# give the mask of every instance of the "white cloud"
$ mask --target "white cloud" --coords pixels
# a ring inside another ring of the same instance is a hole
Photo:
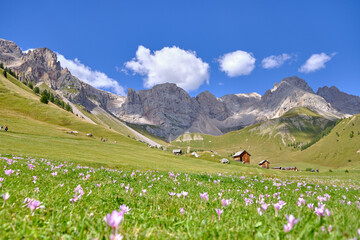
[[[31,48],[21,52],[25,53],[23,54],[27,54],[30,50],[31,51],[35,49]]]
[[[95,71],[81,63],[77,58],[73,60],[66,59],[62,54],[57,53],[57,57],[60,62],[62,67],[67,68],[71,73],[73,75],[94,87],[103,89],[108,90],[120,95],[124,96],[125,94],[124,88],[115,80],[109,77],[104,73],[99,71]]]
[[[239,50],[234,52],[228,53],[220,57],[218,60],[220,64],[220,70],[224,72],[230,77],[234,77],[244,75],[248,75],[252,72],[255,67],[255,63],[256,59],[254,57],[252,53],[250,53],[243,51]]]
[[[160,50],[152,52],[148,49],[140,45],[137,50],[136,57],[130,61],[125,63],[125,68],[132,70],[135,74],[139,74],[145,76],[144,81],[144,87],[149,88],[155,85],[168,82],[176,84],[187,91],[197,90],[205,81],[209,84],[209,65],[201,59],[197,57],[195,52],[191,51],[187,51],[174,46],[172,47],[165,47]]]
[[[325,68],[325,63],[331,60],[334,55],[335,57],[336,53],[332,53],[330,56],[324,53],[319,53],[321,54],[314,54],[300,67],[298,71],[300,72],[307,73],[313,72],[323,68]]]
[[[262,67],[266,69],[277,68],[278,68],[286,62],[286,61],[291,59],[291,56],[288,54],[284,53],[282,54],[277,56],[273,55],[265,58],[262,60]]]

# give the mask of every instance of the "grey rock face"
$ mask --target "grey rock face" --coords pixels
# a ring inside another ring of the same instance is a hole
[[[337,110],[344,113],[352,115],[359,113],[360,113],[360,97],[353,95],[348,94],[339,90],[339,89],[334,86],[333,86],[329,88],[327,86],[320,88],[319,88],[316,94],[322,97],[328,102]]]
[[[72,75],[68,69],[63,69],[60,64],[55,53],[46,48],[40,48],[28,51],[27,53],[23,53],[19,47],[13,42],[1,39],[0,40],[0,62],[4,63],[5,67],[9,67],[13,70],[18,73],[20,80],[25,81],[31,81],[37,83],[42,82],[55,90],[60,90],[62,95],[74,103],[83,105],[90,110],[97,106],[107,109],[108,104],[110,101],[114,101],[122,97],[95,88],[81,81]]]

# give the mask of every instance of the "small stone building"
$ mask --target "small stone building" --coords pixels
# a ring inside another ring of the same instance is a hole
[[[270,162],[267,160],[262,160],[259,164],[260,167],[264,168],[269,169]]]
[[[243,150],[244,151],[240,151],[234,154],[233,157],[234,161],[242,162],[248,164],[250,164],[250,156],[251,156],[247,151]]]

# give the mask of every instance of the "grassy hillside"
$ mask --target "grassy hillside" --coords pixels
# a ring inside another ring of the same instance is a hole
[[[225,156],[231,159],[230,155],[241,149],[246,149],[252,154],[251,163],[256,166],[259,161],[267,159],[271,162],[271,166],[286,166],[295,165],[301,169],[312,167],[321,169],[338,168],[358,169],[359,163],[359,154],[355,153],[360,150],[358,130],[360,132],[358,116],[344,121],[333,129],[331,133],[309,148],[303,151],[293,147],[289,147],[287,143],[309,141],[329,124],[319,116],[307,109],[300,108],[287,113],[283,117],[252,126],[217,137],[203,134],[186,134],[173,142],[169,150],[180,147],[186,152],[189,146],[191,151],[206,151],[197,158],[190,155],[177,157],[168,152],[150,148],[146,145],[126,136],[108,120],[109,125],[101,124],[105,120],[99,121],[98,125],[91,124],[51,103],[47,104],[40,103],[39,96],[26,86],[8,74],[8,80],[0,74],[0,124],[9,126],[9,132],[0,131],[0,153],[22,154],[37,157],[44,157],[52,159],[97,164],[105,164],[112,167],[119,167],[149,169],[176,170],[208,172],[226,171],[233,172],[250,172],[262,171],[253,167],[248,168],[240,164],[232,162],[231,166],[218,164],[218,160]],[[70,131],[78,131],[76,135],[66,133]],[[101,137],[109,140],[105,143],[100,141]],[[93,134],[92,138],[86,136],[87,132]],[[350,138],[351,131],[355,132],[354,136]]]
[[[324,137],[318,142],[295,156],[298,161],[325,166],[333,168],[360,169],[360,115],[356,115],[343,120],[333,128],[329,135]]]
[[[296,108],[288,112],[280,118],[267,121],[232,132],[219,136],[213,136],[195,133],[191,134],[187,133],[172,142],[173,148],[180,147],[186,152],[190,146],[191,151],[207,151],[211,150],[225,157],[230,157],[234,152],[245,149],[252,154],[252,163],[256,164],[263,159],[267,159],[276,164],[291,162],[289,158],[293,156],[293,152],[301,151],[298,145],[306,143],[310,141],[323,131],[327,127],[333,124],[333,121],[325,119],[316,113],[306,108]]]
[[[232,172],[257,172],[258,170],[241,166],[236,167],[205,160],[189,158],[184,156],[177,157],[169,152],[150,148],[146,145],[132,139],[104,126],[92,124],[66,111],[51,103],[47,104],[40,103],[38,96],[26,86],[10,76],[6,80],[0,69],[0,124],[9,127],[9,132],[0,131],[0,153],[9,154],[28,155],[34,157],[43,157],[56,160],[79,162],[89,164],[102,164],[111,167],[124,167],[130,169],[141,169],[178,170],[198,172],[217,172],[221,171]],[[105,143],[100,141],[101,136],[109,140]],[[66,133],[70,131],[78,131],[76,135]],[[92,133],[94,137],[87,137],[86,133]]]

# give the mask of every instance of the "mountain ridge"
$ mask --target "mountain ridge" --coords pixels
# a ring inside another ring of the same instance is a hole
[[[143,125],[149,133],[165,139],[170,142],[185,132],[196,132],[214,135],[221,135],[233,129],[237,129],[270,119],[277,118],[291,109],[297,107],[306,107],[329,119],[343,118],[360,112],[360,98],[329,88],[320,88],[316,94],[304,80],[295,76],[282,79],[279,83],[275,83],[273,89],[269,89],[262,96],[257,93],[248,93],[228,94],[218,98],[208,91],[200,93],[196,97],[192,97],[184,90],[172,83],[159,84],[150,89],[135,91],[132,87],[128,89],[126,98],[95,88],[73,76],[69,70],[61,67],[56,54],[47,48],[34,49],[24,52],[13,42],[0,39],[0,62],[4,63],[5,67],[9,67],[17,73],[21,81],[32,81],[36,83],[43,82],[56,91],[60,91],[62,96],[71,102],[83,106],[91,112],[100,107],[108,113],[114,115],[121,120],[133,124]],[[341,104],[340,98],[347,99],[346,104]],[[350,103],[356,103],[354,108]]]

